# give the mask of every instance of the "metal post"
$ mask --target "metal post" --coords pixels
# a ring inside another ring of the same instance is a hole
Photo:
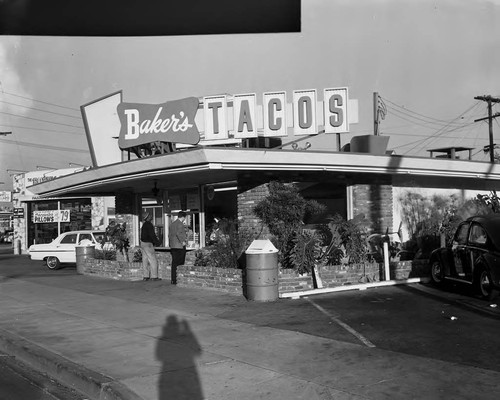
[[[389,257],[389,251],[388,242],[386,241],[385,240],[383,244],[384,260],[385,276],[385,280],[388,281],[390,280],[390,276]]]

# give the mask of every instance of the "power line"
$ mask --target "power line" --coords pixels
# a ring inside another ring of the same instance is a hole
[[[387,132],[388,131],[384,132],[385,135],[398,136],[402,136],[421,137],[428,138],[431,136],[428,134],[411,134],[397,133]],[[464,137],[462,136],[448,136],[445,138],[454,139],[461,139]],[[477,140],[477,136],[476,138],[473,140]]]
[[[58,125],[71,127],[81,129],[83,129],[83,127],[76,126],[68,124],[61,123],[44,120],[30,117],[19,115],[14,114],[6,112],[0,111],[1,114],[4,114],[13,116],[19,118],[23,118],[37,121],[42,122]]]
[[[389,113],[390,113],[408,121],[413,122],[413,120],[420,121],[424,123],[424,124],[438,126],[447,126],[451,124],[454,125],[460,125],[460,123],[442,122],[437,122],[429,120],[415,116],[410,113],[407,113],[399,109],[397,109],[391,106],[388,106]],[[403,116],[411,118],[411,120],[403,117],[399,114],[405,115]]]
[[[432,136],[422,141],[422,144],[431,139],[435,140],[439,138],[442,138],[443,134],[458,129],[456,128],[446,131],[443,129],[447,127],[443,127],[434,132]],[[474,108],[477,107],[478,103],[475,103],[466,110],[456,117],[454,120],[456,120],[464,115],[470,111]],[[408,150],[408,152],[413,150],[418,146],[414,146],[412,149]],[[463,127],[458,128],[462,130]]]
[[[32,143],[24,142],[20,142],[12,140],[0,139],[0,143],[3,143],[17,145],[19,146],[30,147],[48,149],[52,150],[68,152],[84,153],[88,153],[88,150],[83,150],[72,148],[53,146],[47,145],[43,145]]]
[[[33,98],[17,95],[12,93],[6,92],[2,90],[2,93],[5,94],[12,96],[29,100],[45,104],[50,105],[57,107],[75,111],[79,112],[80,110],[77,109],[64,106],[39,100]]]
[[[448,120],[443,120],[432,117],[431,117],[418,113],[407,108],[397,104],[385,98],[382,99],[387,102],[401,110],[396,110],[398,111],[408,115],[414,114],[427,119],[438,122],[438,123],[447,125],[451,123],[453,123]],[[390,107],[394,109],[396,108],[392,107]],[[412,117],[417,119],[417,118],[412,116]]]
[[[82,135],[81,131],[80,133],[76,132],[71,132],[56,130],[50,129],[36,128],[32,127],[28,127],[13,125],[1,124],[0,122],[0,126],[5,126],[10,128],[14,128],[30,130],[41,131],[53,132],[60,133],[76,135],[80,136]]]
[[[401,119],[409,122],[415,125],[421,126],[426,128],[433,128],[437,127],[435,125],[437,125],[440,127],[445,127],[449,125],[446,125],[438,124],[434,122],[426,121],[422,119],[419,119],[424,123],[420,123],[413,120],[407,118],[396,113],[400,112],[400,111],[390,108],[389,107],[388,114],[389,114]],[[456,126],[461,127],[465,125],[466,124],[462,124]],[[432,127],[429,127],[429,125],[433,125]]]
[[[8,104],[11,105],[28,109],[34,110],[36,111],[48,113],[61,116],[72,118],[81,120],[81,117],[54,112],[37,108],[31,107],[26,106],[13,103],[0,100],[0,103]]]

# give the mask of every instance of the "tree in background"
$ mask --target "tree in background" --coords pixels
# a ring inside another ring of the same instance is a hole
[[[398,199],[402,208],[402,219],[407,227],[410,234],[410,240],[406,247],[414,247],[416,252],[416,247],[425,247],[427,242],[429,248],[437,247],[439,235],[444,235],[446,243],[450,244],[458,225],[463,221],[470,217],[477,215],[486,215],[492,213],[500,213],[500,200],[495,191],[491,191],[488,195],[479,194],[474,198],[463,201],[457,195],[445,196],[434,195],[429,198],[424,196],[419,193],[411,191],[408,191]],[[427,253],[429,249],[424,249],[423,256]]]

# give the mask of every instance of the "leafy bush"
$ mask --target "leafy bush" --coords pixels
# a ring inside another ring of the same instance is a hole
[[[220,233],[210,246],[196,252],[194,264],[200,266],[216,267],[221,268],[243,268],[242,256],[245,251],[253,239],[253,235],[249,231],[242,229],[238,229],[237,222],[230,219],[222,219],[219,224]]]
[[[127,236],[126,229],[126,223],[118,224],[117,225],[115,221],[111,221],[105,231],[105,234],[101,243],[104,248],[107,243],[111,243],[114,248],[119,252],[123,254],[126,260],[128,260],[128,256],[129,240]]]
[[[289,253],[290,262],[300,274],[312,271],[320,255],[321,250],[320,243],[321,239],[317,233],[313,231],[304,230],[293,238],[294,245]]]
[[[140,247],[136,246],[135,248],[134,246],[133,253],[132,262],[142,262],[142,251]]]
[[[292,183],[287,183],[272,181],[268,183],[269,194],[254,207],[254,212],[269,229],[270,234],[274,236],[273,244],[279,249],[278,260],[282,268],[290,268],[301,269],[303,266],[295,264],[295,258],[290,257],[292,250],[295,245],[294,238],[302,233],[304,221],[308,216],[321,213],[325,211],[325,206],[313,200],[306,200],[300,194],[296,185]]]
[[[95,252],[95,259],[112,260],[116,260],[116,250],[112,249],[96,249]]]
[[[359,216],[351,220],[346,220],[337,213],[331,219],[327,227],[329,230],[329,244],[323,250],[320,260],[327,265],[338,265],[345,262],[354,263],[362,263],[367,261],[368,249],[367,237],[365,225],[364,216]]]

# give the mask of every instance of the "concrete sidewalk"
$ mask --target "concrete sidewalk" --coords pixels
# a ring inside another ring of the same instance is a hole
[[[76,275],[64,276],[64,285],[56,286],[33,279],[0,277],[0,348],[41,370],[45,370],[62,382],[83,392],[91,399],[191,399],[233,400],[238,399],[441,399],[496,399],[500,374],[492,371],[397,353],[290,331],[275,329],[216,317],[246,301],[241,297],[203,290],[187,289],[173,286],[166,282],[121,282]]]

